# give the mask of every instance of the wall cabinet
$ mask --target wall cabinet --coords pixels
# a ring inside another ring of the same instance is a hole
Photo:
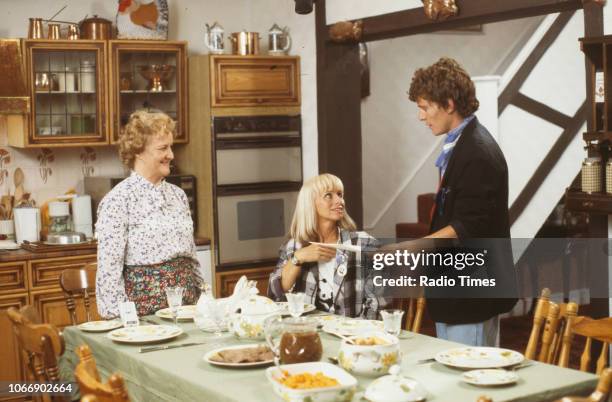
[[[53,147],[106,145],[117,141],[120,130],[135,109],[157,109],[165,112],[177,121],[177,142],[188,142],[185,112],[187,104],[186,83],[186,42],[149,41],[51,40],[34,40],[24,39],[21,43],[23,63],[31,101],[30,114],[9,120],[9,145],[19,147]]]
[[[11,307],[19,308],[27,304],[33,305],[39,312],[43,321],[53,324],[60,329],[71,324],[70,318],[59,282],[59,275],[65,269],[77,269],[96,261],[96,254],[87,255],[26,260],[0,263],[0,333],[2,337],[0,344],[0,381],[19,381],[25,379],[25,367],[20,354],[6,310]],[[82,297],[75,299],[77,307],[77,320],[85,321],[85,310]],[[92,297],[94,315],[94,319],[100,319],[96,312],[95,297]],[[15,401],[23,399],[0,398],[0,401]]]
[[[210,56],[211,86],[211,95],[212,107],[269,106],[300,106],[300,74],[298,57],[256,56],[238,56],[220,55],[218,56]]]

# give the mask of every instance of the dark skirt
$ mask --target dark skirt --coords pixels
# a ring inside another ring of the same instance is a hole
[[[179,257],[169,261],[157,264],[136,266],[125,266],[123,271],[126,293],[129,300],[134,302],[139,316],[152,314],[158,310],[168,307],[165,291],[166,287],[175,287],[179,286],[184,288],[183,297],[183,305],[193,305],[197,303],[200,293],[200,281],[195,271],[199,268],[197,262],[187,257]]]

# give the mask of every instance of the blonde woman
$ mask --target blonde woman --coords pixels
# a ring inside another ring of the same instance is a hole
[[[307,300],[321,310],[352,317],[358,316],[375,319],[379,309],[384,307],[385,301],[375,290],[369,275],[372,271],[368,266],[367,254],[342,251],[311,243],[311,242],[348,244],[360,246],[364,249],[377,247],[376,240],[363,232],[357,232],[355,224],[345,210],[344,190],[342,181],[336,176],[329,174],[322,174],[306,181],[299,192],[290,230],[291,239],[281,247],[279,261],[269,280],[269,296],[278,301],[285,299],[285,292],[305,292]]]
[[[162,113],[139,111],[132,114],[120,137],[119,152],[122,161],[131,171],[131,175],[116,186],[104,197],[99,206],[96,227],[98,243],[98,266],[96,282],[97,305],[100,315],[106,319],[119,315],[119,303],[129,300],[134,301],[139,315],[147,315],[167,306],[165,287],[184,287],[183,304],[195,304],[199,295],[200,278],[193,235],[193,224],[186,195],[182,189],[163,180],[170,174],[170,165],[173,158],[172,146],[175,133],[175,123],[170,117]]]

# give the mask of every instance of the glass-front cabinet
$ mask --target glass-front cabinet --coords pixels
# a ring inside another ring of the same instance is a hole
[[[19,130],[9,131],[9,145],[19,147],[54,147],[107,145],[117,142],[120,132],[132,112],[139,109],[158,110],[165,112],[177,122],[175,143],[188,143],[188,131],[186,115],[187,105],[187,89],[186,42],[169,41],[121,40],[37,40],[23,39],[21,48],[23,64],[31,99],[30,113],[24,116]]]
[[[32,41],[26,40],[24,48],[28,81],[32,102],[26,146],[98,145],[109,143],[106,127],[107,110],[106,95],[106,45],[104,41]]]
[[[187,123],[185,111],[187,107],[186,84],[186,42],[150,41],[128,41],[114,40],[109,42],[110,46],[111,103],[111,142],[116,142],[121,129],[127,122],[131,113],[139,109],[159,110],[165,112],[177,122],[175,143],[187,142]]]

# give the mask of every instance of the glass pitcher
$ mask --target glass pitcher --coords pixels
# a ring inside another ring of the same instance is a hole
[[[273,316],[266,320],[264,326],[266,341],[275,355],[275,360],[279,361],[284,364],[289,364],[318,361],[322,358],[323,349],[321,341],[317,331],[317,321],[308,317],[293,317],[283,318],[279,316]]]

